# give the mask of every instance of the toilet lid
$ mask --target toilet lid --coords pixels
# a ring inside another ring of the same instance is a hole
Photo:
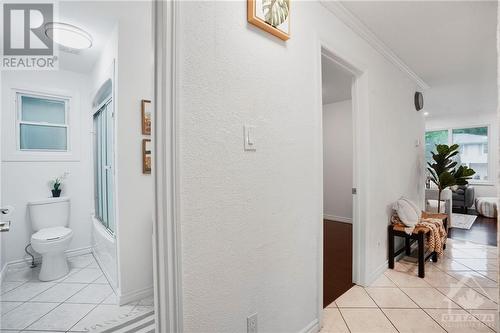
[[[64,227],[55,227],[51,228],[48,228],[42,229],[34,234],[32,236],[32,240],[41,241],[51,241],[67,237],[67,236],[71,235],[72,231],[71,229]]]

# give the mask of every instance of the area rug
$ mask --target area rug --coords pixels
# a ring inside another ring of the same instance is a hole
[[[456,228],[469,230],[471,228],[477,217],[476,215],[469,215],[456,213],[452,213],[451,226],[452,228]]]

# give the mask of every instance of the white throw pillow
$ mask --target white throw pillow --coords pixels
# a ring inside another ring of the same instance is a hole
[[[418,209],[414,203],[409,200],[405,198],[401,198],[393,205],[393,209],[397,212],[399,218],[405,225],[409,227],[413,227],[419,222],[421,214],[417,213]]]

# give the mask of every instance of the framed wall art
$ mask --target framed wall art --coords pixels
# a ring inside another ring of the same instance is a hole
[[[143,100],[145,99],[141,100],[141,110],[142,130],[142,134],[145,135],[151,135],[151,126],[152,118],[151,101],[149,100]]]
[[[290,38],[290,24],[289,20],[290,10],[290,0],[247,0],[247,18],[248,22],[258,27],[267,32],[268,32],[285,41]]]
[[[143,174],[151,174],[152,160],[152,158],[151,139],[143,139],[142,141],[142,145],[143,165]]]

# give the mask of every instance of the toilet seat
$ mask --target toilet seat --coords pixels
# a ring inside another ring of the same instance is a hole
[[[32,241],[39,243],[48,243],[52,242],[59,241],[72,237],[72,230],[68,228],[64,227],[53,227],[51,228],[46,228],[39,231],[32,235]]]

